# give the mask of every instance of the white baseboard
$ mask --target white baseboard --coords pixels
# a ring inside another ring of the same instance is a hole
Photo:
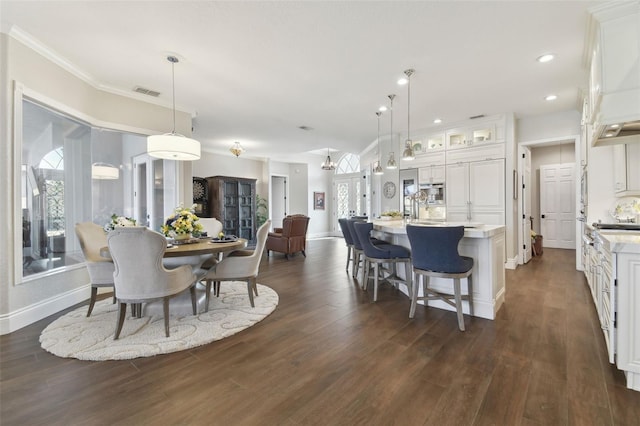
[[[328,232],[324,232],[309,234],[307,234],[307,239],[316,239],[321,238],[332,237],[334,236],[332,232],[330,232],[326,231]]]
[[[510,259],[506,259],[508,260],[505,262],[505,268],[514,270],[517,268],[518,262],[518,257],[516,254],[516,256]]]
[[[0,315],[0,335],[8,334],[38,321],[81,302],[88,300],[90,296],[90,284],[75,289],[6,314]]]

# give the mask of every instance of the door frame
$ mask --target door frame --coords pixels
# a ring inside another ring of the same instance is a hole
[[[270,173],[269,177],[268,190],[268,202],[269,216],[272,220],[273,224],[273,218],[272,214],[273,210],[273,196],[272,179],[275,177],[284,178],[285,182],[285,204],[284,208],[285,212],[285,216],[289,210],[289,185],[287,184],[289,181],[289,175],[287,174]]]
[[[577,177],[581,169],[581,151],[582,139],[579,134],[520,142],[517,144],[518,162],[517,160],[518,174],[518,184],[520,189],[519,195],[524,197],[525,193],[522,190],[522,177],[524,172],[521,168],[521,164],[520,160],[524,151],[522,147],[534,148],[538,147],[560,145],[573,142],[574,146],[575,167],[574,172]],[[520,226],[518,226],[518,264],[523,265],[523,254],[522,247],[524,243],[524,237]],[[580,270],[581,253],[582,247],[580,240],[576,237],[576,269]],[[580,187],[575,185],[576,198],[575,199],[576,206],[575,212],[580,212]],[[517,215],[518,219],[522,218],[523,213],[522,202],[517,203],[518,208]],[[577,237],[581,232],[580,222],[577,219],[575,224]],[[533,195],[528,192],[527,196],[531,197]]]

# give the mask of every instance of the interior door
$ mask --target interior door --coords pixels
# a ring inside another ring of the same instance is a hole
[[[526,263],[529,262],[532,256],[531,233],[531,221],[532,217],[531,212],[531,151],[528,147],[521,147],[521,162],[520,166],[521,174],[521,204],[522,208],[521,225],[521,240],[523,244],[522,255],[522,263]]]
[[[283,219],[287,213],[287,207],[286,203],[287,199],[286,192],[286,183],[287,178],[284,176],[271,176],[271,210],[272,228],[281,228]]]
[[[541,231],[543,238],[543,247],[571,249],[575,247],[575,183],[574,172],[575,164],[571,163],[544,165],[540,167],[540,197]]]

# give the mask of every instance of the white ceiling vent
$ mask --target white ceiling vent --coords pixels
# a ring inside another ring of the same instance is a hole
[[[133,91],[138,93],[154,97],[158,97],[160,94],[160,92],[148,89],[139,86],[135,86],[137,87],[134,87]]]

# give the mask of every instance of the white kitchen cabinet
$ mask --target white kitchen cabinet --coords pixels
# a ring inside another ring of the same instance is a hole
[[[445,173],[445,166],[433,164],[427,167],[419,167],[419,183],[440,183],[445,182],[446,178]]]
[[[448,130],[445,135],[446,141],[446,147],[448,150],[453,149],[465,148],[473,146],[479,146],[497,142],[496,128],[495,124],[489,123],[477,127],[461,128]]]
[[[446,180],[447,186],[446,193],[447,221],[469,221],[495,225],[505,225],[505,181],[504,158],[488,160],[450,164],[446,166]]]
[[[617,197],[640,195],[640,144],[631,143],[629,144],[621,144],[613,146],[614,152],[614,162],[613,166],[614,172],[614,187]]]
[[[444,133],[437,133],[439,134],[431,135],[425,138],[425,143],[422,148],[424,152],[432,152],[442,150],[445,148],[445,137]]]
[[[640,304],[640,236],[635,232],[598,231],[596,239],[596,250],[598,254],[596,268],[596,274],[599,291],[594,297],[607,347],[610,363],[615,363],[618,368],[624,372],[628,388],[640,391],[640,312],[638,308]]]

